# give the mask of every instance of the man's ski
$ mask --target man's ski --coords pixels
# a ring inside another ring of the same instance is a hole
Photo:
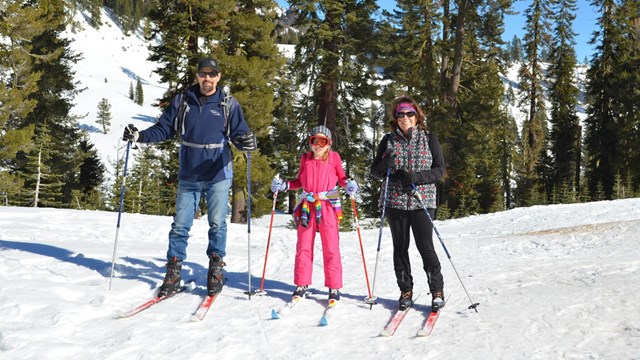
[[[140,312],[147,309],[152,306],[160,302],[170,298],[186,290],[187,286],[186,285],[180,287],[176,292],[160,297],[156,296],[140,305],[137,306],[131,309],[126,311],[120,310],[117,311],[116,316],[118,318],[127,318],[139,313]]]
[[[320,327],[321,326],[327,326],[336,306],[338,302],[334,299],[330,299],[319,322]]]
[[[292,300],[288,302],[281,307],[277,310],[276,309],[272,309],[271,314],[272,319],[280,319],[286,316],[292,311],[295,306],[301,302],[307,296],[296,296],[292,298]]]
[[[218,292],[217,294],[207,295],[203,300],[193,315],[192,314],[191,321],[195,322],[203,320],[205,316],[209,310],[212,304],[215,300],[219,294]]]

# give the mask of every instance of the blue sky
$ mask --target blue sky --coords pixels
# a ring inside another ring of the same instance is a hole
[[[595,10],[591,7],[589,0],[577,0],[577,8],[576,19],[574,23],[574,30],[577,34],[576,37],[576,46],[577,60],[582,63],[586,57],[590,58],[593,51],[593,46],[588,44],[596,25],[598,15]],[[530,0],[516,0],[514,3],[514,10],[519,11],[518,15],[509,16],[505,19],[506,27],[502,38],[506,41],[510,41],[514,35],[522,36],[525,21],[523,13],[525,8],[530,4]],[[390,10],[394,8],[396,4],[396,0],[378,0],[378,4],[381,8]],[[287,0],[277,0],[278,4],[283,7],[288,7]]]

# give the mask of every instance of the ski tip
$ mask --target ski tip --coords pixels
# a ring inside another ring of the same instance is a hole
[[[271,314],[272,319],[280,319],[280,317],[278,313],[275,309],[272,309]]]
[[[391,335],[386,329],[384,330],[380,333],[380,336],[385,337],[390,337]]]
[[[192,322],[200,322],[201,320],[198,316],[194,315],[193,315],[190,320]]]
[[[416,335],[418,337],[426,337],[428,335],[426,331],[422,330],[419,330]]]
[[[126,318],[127,316],[127,315],[124,311],[120,310],[118,310],[115,315],[115,318],[118,319]]]
[[[322,326],[326,326],[328,325],[328,321],[326,317],[327,316],[323,316],[320,320],[319,325]]]

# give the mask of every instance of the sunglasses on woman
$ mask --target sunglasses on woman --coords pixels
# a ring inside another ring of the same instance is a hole
[[[398,112],[395,114],[397,119],[400,119],[405,117],[406,116],[410,118],[412,118],[416,116],[416,112],[411,111],[409,112]]]
[[[309,141],[310,143],[310,145],[316,145],[320,147],[321,148],[323,148],[328,145],[328,139],[324,137],[314,136],[312,136]]]

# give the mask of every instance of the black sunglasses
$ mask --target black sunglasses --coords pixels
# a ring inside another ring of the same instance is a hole
[[[410,111],[412,112],[398,112],[395,114],[398,119],[402,118],[406,116],[408,117],[412,117],[416,116],[416,112]]]
[[[201,78],[205,78],[207,75],[211,78],[213,78],[217,76],[218,74],[219,73],[215,71],[211,72],[205,72],[201,71],[203,72],[198,72],[198,76]]]

